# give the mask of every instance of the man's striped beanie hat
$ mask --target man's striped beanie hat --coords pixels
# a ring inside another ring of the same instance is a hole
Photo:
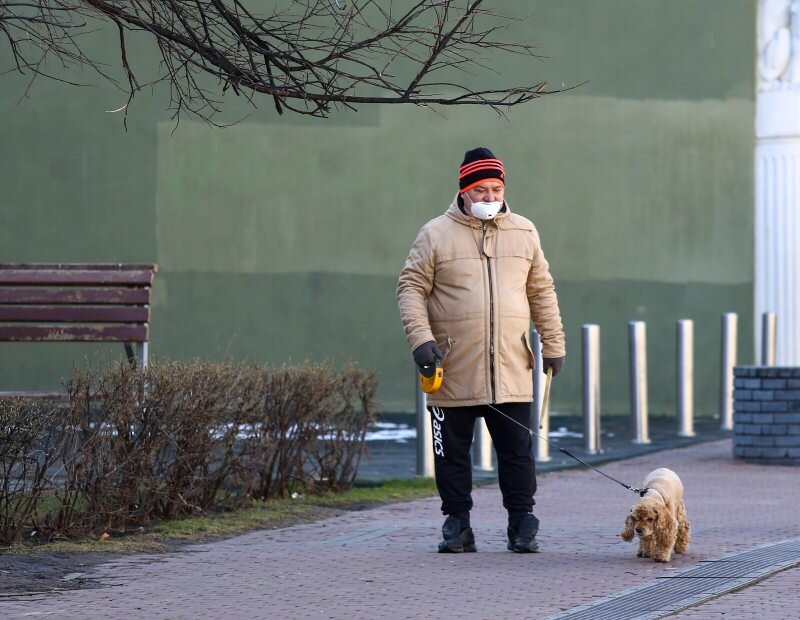
[[[464,160],[459,169],[459,188],[462,193],[482,183],[488,179],[496,179],[504,185],[504,170],[502,162],[488,149],[484,147],[479,147],[465,152]]]

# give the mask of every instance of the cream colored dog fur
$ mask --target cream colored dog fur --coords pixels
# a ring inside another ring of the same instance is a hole
[[[631,541],[636,534],[639,538],[637,557],[653,558],[657,562],[669,562],[673,551],[678,554],[684,553],[688,548],[690,540],[690,523],[687,519],[683,498],[683,485],[679,477],[671,469],[660,468],[653,471],[644,479],[642,488],[649,489],[631,509],[626,519],[625,529],[620,534],[624,541]]]

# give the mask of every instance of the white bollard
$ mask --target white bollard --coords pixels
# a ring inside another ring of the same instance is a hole
[[[600,444],[600,333],[598,325],[587,324],[582,326],[582,357],[583,409],[584,449],[587,454],[595,455],[601,451]]]
[[[762,347],[761,356],[761,366],[776,366],[777,323],[777,315],[773,312],[765,312],[762,316],[762,336],[761,343]]]
[[[694,349],[694,326],[692,320],[678,320],[677,325],[677,401],[678,435],[682,437],[695,437],[693,426],[694,385],[693,378],[694,369],[693,365]]]
[[[531,428],[537,433],[533,436],[535,460],[539,462],[548,462],[552,458],[549,453],[549,445],[546,440],[549,436],[549,414],[545,419],[541,420],[541,412],[544,395],[546,377],[542,371],[543,365],[541,350],[541,339],[538,332],[533,327],[530,332],[530,342],[535,360],[533,376],[533,390],[534,400],[532,408],[532,415]]]
[[[478,469],[484,471],[494,471],[494,467],[492,461],[492,454],[493,448],[490,434],[484,418],[477,418],[474,430],[474,466]]]
[[[721,350],[720,405],[720,430],[733,430],[733,405],[734,373],[737,357],[737,335],[738,315],[734,313],[723,313],[722,318]]]
[[[647,381],[646,346],[646,324],[641,321],[631,321],[629,325],[630,395],[632,422],[634,434],[633,443],[642,444],[650,444],[648,433],[648,404]]]
[[[416,397],[417,431],[417,436],[416,455],[417,459],[416,472],[418,476],[427,477],[435,477],[434,463],[433,442],[432,429],[430,415],[427,409],[427,404],[426,395],[421,388],[419,378],[419,369],[414,365],[415,375]]]

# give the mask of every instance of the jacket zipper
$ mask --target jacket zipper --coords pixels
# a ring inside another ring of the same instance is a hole
[[[486,236],[487,230],[487,225],[483,224],[483,237],[484,253],[487,258],[488,281],[489,285],[490,303],[490,362],[489,366],[490,370],[490,400],[493,404],[495,401],[494,395],[495,391],[494,380],[494,324],[493,301],[493,286],[491,268],[491,259],[485,251]]]

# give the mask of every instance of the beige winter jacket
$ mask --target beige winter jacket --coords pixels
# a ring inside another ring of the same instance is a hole
[[[537,232],[531,221],[506,209],[492,221],[483,222],[463,214],[454,200],[446,212],[423,227],[413,245],[399,279],[397,295],[401,316],[412,351],[425,342],[435,340],[443,355],[444,377],[441,389],[427,397],[430,406],[467,406],[490,403],[531,401],[534,359],[529,340],[531,318],[542,337],[544,358],[565,356],[565,342],[555,289]]]

